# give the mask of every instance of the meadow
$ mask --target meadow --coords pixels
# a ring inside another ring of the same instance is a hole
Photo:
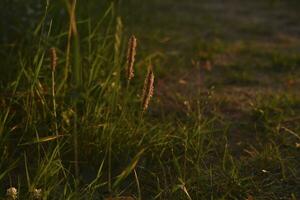
[[[67,1],[5,0],[0,3],[0,159],[0,199],[104,199],[108,200],[155,199],[169,200],[198,199],[273,200],[277,199],[296,200],[300,198],[300,40],[299,2],[295,0],[255,0],[251,1],[233,0],[224,1],[216,0],[127,0],[121,1],[73,0]]]

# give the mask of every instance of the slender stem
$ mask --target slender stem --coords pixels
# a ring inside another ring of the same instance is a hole
[[[108,146],[109,144],[108,149],[109,147],[108,152],[108,166],[109,170],[108,171],[108,189],[110,193],[112,190],[112,180],[111,176],[112,177],[111,173],[112,167],[112,158],[111,160],[112,154],[112,134],[110,131],[109,138],[109,142]]]
[[[78,119],[77,112],[77,108],[75,108],[74,122],[73,126],[74,125],[73,137],[74,151],[74,165],[76,181],[76,192],[78,191],[78,187],[79,173],[78,156],[78,128],[77,123]]]
[[[52,100],[53,108],[54,122],[55,134],[57,137],[57,142],[58,154],[58,158],[61,159],[60,148],[60,146],[58,138],[59,134],[58,130],[57,115],[57,109],[56,98],[55,81],[55,69],[52,69]]]
[[[54,126],[55,124],[55,132],[56,136],[59,136],[58,129],[57,118],[56,103],[56,99],[55,84],[55,70],[52,70],[52,96],[53,112],[55,121]]]
[[[134,170],[134,174],[137,186],[138,196],[138,200],[141,200],[142,198],[141,189],[138,177],[136,170],[135,168]]]
[[[58,92],[60,92],[60,91],[63,87],[66,82],[67,82],[68,78],[69,69],[70,61],[70,51],[71,45],[72,31],[72,27],[70,22],[69,26],[68,35],[67,43],[66,56],[66,60],[65,64],[64,73],[63,79],[58,88]]]

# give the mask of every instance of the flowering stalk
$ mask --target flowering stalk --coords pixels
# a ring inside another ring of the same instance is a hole
[[[134,65],[136,53],[137,41],[136,37],[133,35],[132,35],[129,40],[128,46],[127,59],[127,71],[126,69],[128,83],[128,85],[130,81],[134,76]]]
[[[142,98],[142,109],[144,113],[147,109],[149,105],[149,103],[153,95],[154,91],[154,75],[153,70],[151,65],[149,65],[148,70],[148,71],[144,84],[144,86]]]

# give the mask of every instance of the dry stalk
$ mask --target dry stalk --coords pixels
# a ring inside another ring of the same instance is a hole
[[[52,96],[53,112],[55,120],[55,132],[57,137],[58,135],[58,128],[57,119],[56,102],[56,98],[55,81],[55,71],[57,66],[57,62],[58,58],[57,57],[56,50],[53,46],[50,50],[51,62],[52,78]]]
[[[50,50],[51,66],[51,71],[52,77],[51,81],[52,83],[52,100],[53,112],[54,122],[55,132],[56,136],[59,136],[58,130],[57,113],[56,95],[56,91],[55,76],[55,71],[56,71],[58,56],[57,58],[56,50],[53,46]],[[57,141],[57,144],[59,148],[59,141]],[[59,156],[60,158],[60,152],[58,152]]]

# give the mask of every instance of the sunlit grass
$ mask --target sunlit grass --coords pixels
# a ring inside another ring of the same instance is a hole
[[[287,86],[279,81],[294,79],[299,61],[297,54],[284,54],[281,50],[270,50],[254,44],[249,46],[244,42],[232,43],[223,39],[196,40],[193,44],[188,36],[180,39],[180,33],[169,37],[161,33],[147,32],[154,26],[145,27],[142,18],[152,14],[147,12],[128,27],[136,26],[143,30],[133,34],[126,25],[126,16],[120,16],[126,8],[113,1],[106,1],[99,4],[95,1],[72,1],[44,4],[39,9],[44,11],[39,16],[40,21],[30,25],[18,36],[16,41],[5,40],[1,55],[3,63],[0,100],[0,198],[39,199],[108,199],[120,197],[131,199],[249,199],[299,199],[299,129],[299,95],[283,91]],[[154,5],[172,6],[170,0],[160,3],[156,0]],[[269,82],[275,85],[271,93],[264,88]],[[211,69],[202,69],[201,65],[207,61],[211,63]],[[268,80],[257,78],[263,72],[268,74]],[[193,19],[189,13],[183,12],[186,21]],[[165,26],[171,30],[176,23]],[[186,5],[192,5],[195,1],[189,0]],[[274,92],[278,84],[281,92]],[[186,85],[192,85],[193,89],[186,89]],[[199,71],[201,80],[196,83]],[[179,72],[187,72],[181,77]],[[156,50],[160,45],[165,48]],[[143,10],[147,4],[141,4]],[[206,29],[212,29],[213,24]]]

